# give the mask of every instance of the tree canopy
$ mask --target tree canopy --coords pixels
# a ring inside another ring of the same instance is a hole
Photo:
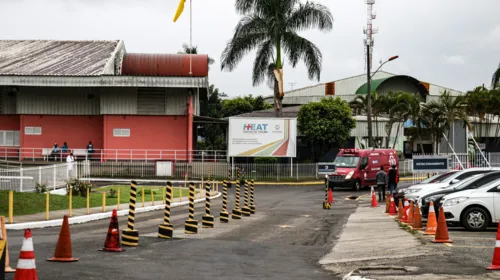
[[[356,127],[356,122],[352,115],[351,109],[346,101],[342,101],[339,97],[336,98],[325,98],[318,102],[314,102],[303,105],[300,109],[298,115],[298,129],[307,140],[313,154],[315,161],[332,147],[343,146],[350,136],[351,130]]]

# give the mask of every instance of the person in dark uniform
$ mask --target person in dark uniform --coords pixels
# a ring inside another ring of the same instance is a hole
[[[381,202],[385,201],[385,194],[387,182],[387,175],[385,171],[383,166],[381,166],[380,169],[381,170],[377,172],[376,176],[376,180],[379,198],[379,202]]]
[[[397,178],[396,165],[392,165],[392,167],[389,171],[388,177],[388,181],[390,193],[390,195],[393,195],[393,193],[397,186]]]

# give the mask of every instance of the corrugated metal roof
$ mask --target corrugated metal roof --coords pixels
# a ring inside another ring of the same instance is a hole
[[[134,53],[127,53],[123,56],[121,75],[142,76],[193,77],[204,77],[208,76],[208,55],[198,54],[156,54]],[[190,58],[192,62],[192,67],[190,70]],[[192,75],[188,75],[191,69]]]
[[[46,40],[0,40],[0,75],[31,76],[96,76],[104,74],[106,64],[113,57],[120,40],[106,41],[68,41]]]

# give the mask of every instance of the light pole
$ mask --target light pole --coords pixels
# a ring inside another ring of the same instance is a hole
[[[379,71],[382,66],[388,62],[392,61],[398,58],[400,56],[393,56],[391,57],[380,65],[376,71],[372,74],[370,72],[371,65],[370,64],[370,46],[371,45],[367,44],[367,108],[367,113],[368,133],[369,147],[374,147],[373,143],[372,122],[372,111],[371,90],[371,80],[375,74]]]

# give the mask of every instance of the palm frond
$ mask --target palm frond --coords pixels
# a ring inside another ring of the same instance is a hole
[[[317,28],[322,31],[330,31],[333,27],[333,17],[331,13],[327,7],[323,5],[312,2],[306,2],[305,4],[301,4],[296,7],[292,12],[286,23],[287,29],[290,31],[300,31],[311,28]]]
[[[260,33],[264,33],[268,32],[268,27],[266,21],[261,17],[251,14],[253,15],[249,15],[245,16],[240,20],[235,28],[234,35],[234,37],[239,37],[244,36],[250,34]]]
[[[295,67],[298,61],[301,59],[303,60],[308,70],[308,76],[310,80],[316,77],[319,82],[320,78],[322,63],[322,56],[321,52],[317,46],[311,42],[294,32],[286,32],[283,37],[283,45],[284,49],[288,56],[293,67]]]
[[[257,53],[256,58],[253,64],[252,79],[253,86],[257,86],[263,82],[267,75],[270,62],[269,61],[271,56],[273,52],[273,43],[270,39],[259,46]]]
[[[228,44],[224,50],[221,57],[221,70],[225,70],[232,71],[241,60],[244,56],[246,54],[263,42],[267,39],[267,35],[264,33],[257,33],[253,34],[249,34],[244,36],[238,37],[234,37]]]
[[[492,77],[492,82],[491,82],[492,84],[491,85],[493,89],[497,87],[500,82],[500,63],[497,69],[494,73]]]
[[[241,14],[246,14],[252,12],[254,12],[258,14],[267,14],[269,15],[273,5],[275,6],[280,4],[280,1],[272,0],[274,1],[268,0],[236,0],[235,7],[237,12]]]

